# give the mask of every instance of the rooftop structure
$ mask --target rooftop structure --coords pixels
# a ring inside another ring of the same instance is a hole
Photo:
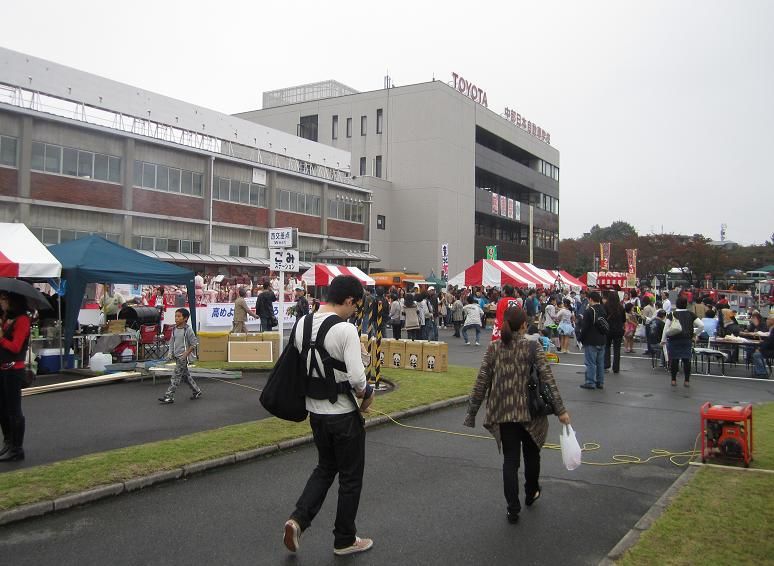
[[[359,93],[357,91],[335,80],[327,80],[318,82],[295,86],[269,91],[263,93],[263,109],[277,107],[286,105],[342,96]]]

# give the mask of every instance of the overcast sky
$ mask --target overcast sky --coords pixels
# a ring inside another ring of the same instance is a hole
[[[722,222],[728,224],[727,238],[744,244],[764,242],[774,231],[770,162],[774,155],[774,1],[668,1],[441,2],[247,2],[161,1],[107,2],[39,0],[35,2],[3,2],[2,46],[228,113],[260,108],[262,91],[332,78],[363,91],[381,88],[387,69],[397,86],[437,79],[449,81],[455,71],[486,90],[490,109],[501,114],[508,105],[547,130],[561,154],[561,237],[577,237],[594,224],[607,225],[619,219],[632,223],[640,232],[700,233],[717,240]]]

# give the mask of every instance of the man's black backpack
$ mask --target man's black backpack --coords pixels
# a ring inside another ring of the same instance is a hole
[[[593,324],[594,328],[602,335],[606,336],[609,332],[610,327],[609,322],[606,317],[600,316],[598,315],[597,310],[592,307],[590,308],[594,313],[594,317]]]
[[[287,344],[271,372],[260,397],[260,402],[267,411],[278,418],[299,423],[308,417],[305,398],[308,396],[315,399],[329,399],[331,403],[336,403],[339,393],[346,393],[352,390],[348,382],[336,383],[333,370],[346,371],[346,365],[342,362],[331,358],[322,345],[328,331],[334,325],[345,321],[335,315],[326,316],[313,342],[311,338],[313,315],[306,315],[295,322]],[[302,348],[300,353],[295,346],[295,335],[297,324],[304,320]],[[311,352],[311,377],[307,371],[305,361]],[[317,360],[318,352],[324,366],[321,370]]]

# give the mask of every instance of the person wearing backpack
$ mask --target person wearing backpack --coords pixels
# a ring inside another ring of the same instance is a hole
[[[582,323],[581,340],[584,346],[585,382],[579,386],[584,389],[604,389],[604,358],[607,335],[609,328],[604,307],[601,304],[601,294],[597,291],[592,291],[589,295],[589,306],[584,314]]]
[[[683,364],[684,380],[684,386],[689,388],[690,384],[692,349],[694,336],[700,334],[704,329],[703,321],[687,310],[688,299],[683,295],[677,298],[674,310],[667,316],[662,339],[662,345],[666,342],[671,378],[671,386],[676,386],[676,378],[681,360]],[[679,322],[680,331],[675,332],[675,328]]]
[[[327,302],[317,313],[307,315],[296,324],[292,340],[307,368],[308,382],[305,402],[318,455],[318,462],[284,527],[284,544],[292,553],[299,550],[301,535],[311,524],[322,505],[335,476],[339,476],[338,504],[334,529],[334,555],[345,555],[368,551],[373,545],[373,540],[356,536],[355,522],[362,488],[365,459],[365,429],[360,410],[366,410],[372,398],[373,388],[367,385],[363,357],[365,350],[361,345],[356,327],[344,321],[354,315],[364,292],[361,282],[353,276],[337,276],[329,284]],[[364,401],[359,408],[354,401],[353,394]]]

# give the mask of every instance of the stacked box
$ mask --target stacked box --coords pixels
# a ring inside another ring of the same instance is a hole
[[[428,341],[406,341],[406,351],[404,369],[415,370],[422,370],[422,355],[423,345]]]
[[[232,341],[229,343],[228,362],[267,362],[272,361],[272,346],[271,342],[265,341]]]
[[[383,338],[381,342],[380,363],[382,367],[389,366],[388,362],[389,358],[389,354],[391,346],[391,342],[394,342],[394,339],[388,338]]]
[[[247,335],[246,333],[230,333],[229,336],[229,342],[242,342],[246,341]]]
[[[261,333],[264,341],[272,343],[272,361],[276,362],[280,354],[280,337],[279,332],[275,331]]]
[[[431,342],[424,343],[423,348],[422,361],[423,365],[422,369],[425,371],[438,372],[444,372],[448,371],[448,344],[444,342]]]
[[[201,361],[227,361],[228,357],[228,350],[229,332],[198,332],[199,341],[198,352],[198,359]]]
[[[248,332],[246,335],[245,341],[263,341],[263,332]]]
[[[403,368],[403,366],[406,354],[406,346],[404,341],[400,340],[392,340],[389,345],[389,349],[386,354],[388,362],[386,367],[397,368]]]

